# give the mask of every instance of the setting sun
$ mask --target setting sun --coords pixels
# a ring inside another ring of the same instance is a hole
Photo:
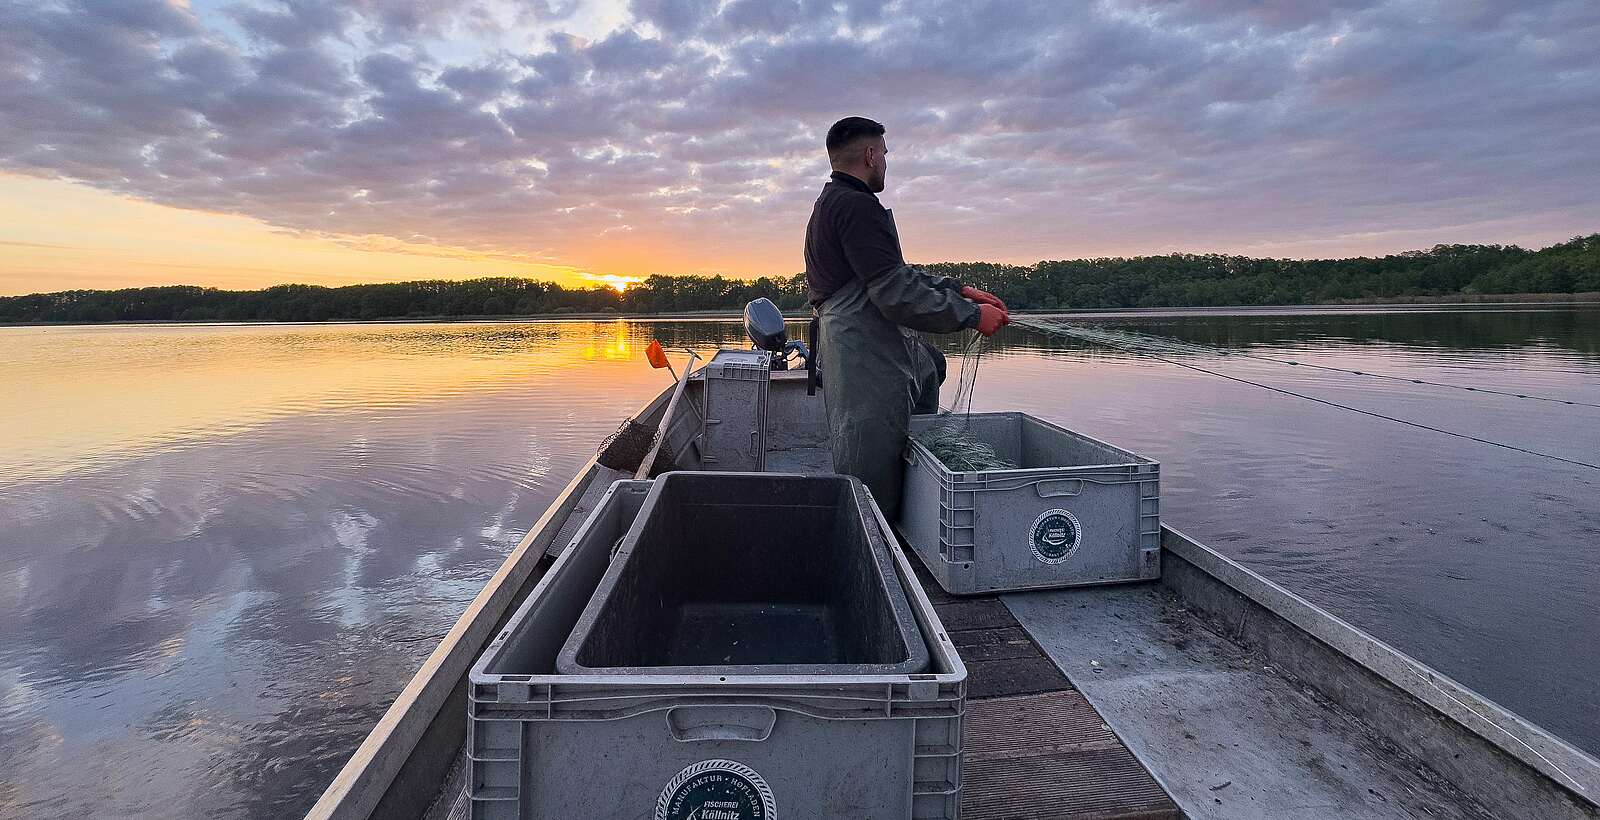
[[[633,277],[614,274],[587,274],[580,274],[583,278],[611,287],[620,292],[624,292],[631,286],[644,281],[642,277]]]

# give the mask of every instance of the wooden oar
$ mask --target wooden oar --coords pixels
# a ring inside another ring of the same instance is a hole
[[[693,369],[694,362],[700,358],[695,352],[689,350],[690,358],[678,380],[658,427],[654,443],[646,455],[641,461],[634,476],[635,480],[642,480],[648,477],[660,449],[665,442],[670,424],[674,416],[675,410],[685,390],[687,381]]]

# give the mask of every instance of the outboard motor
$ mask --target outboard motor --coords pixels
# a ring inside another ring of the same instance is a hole
[[[755,348],[773,353],[772,370],[789,370],[789,360],[792,354],[797,354],[803,364],[809,363],[811,354],[805,343],[799,340],[789,341],[782,312],[770,299],[763,297],[748,303],[744,310],[744,323],[746,331]]]

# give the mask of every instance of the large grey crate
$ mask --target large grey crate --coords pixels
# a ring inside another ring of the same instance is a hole
[[[953,594],[973,594],[1155,579],[1160,576],[1159,465],[1154,461],[1019,412],[913,416],[911,435],[941,424],[965,424],[972,436],[995,447],[998,455],[1018,468],[953,473],[914,438],[908,442],[899,529],[942,587]]]
[[[928,652],[919,635],[903,588],[892,568],[886,536],[869,523],[868,501],[859,481],[851,477],[685,471],[659,477],[556,661],[561,674],[680,675],[840,675],[917,673],[928,666]]]
[[[767,400],[770,377],[771,354],[764,351],[721,349],[704,368],[704,402],[700,446],[701,460],[707,469],[723,471],[760,471],[765,468]]]
[[[887,538],[895,574],[906,592],[931,664],[925,673],[898,675],[743,676],[739,675],[635,676],[554,674],[556,656],[608,567],[612,550],[627,530],[650,482],[617,482],[470,672],[468,750],[472,815],[475,820],[571,818],[685,818],[694,807],[682,797],[720,789],[742,818],[781,816],[785,820],[857,817],[891,820],[952,820],[958,816],[961,794],[961,750],[966,670],[876,505],[868,503],[869,524]]]

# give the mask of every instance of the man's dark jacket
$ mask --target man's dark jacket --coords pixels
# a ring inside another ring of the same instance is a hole
[[[919,321],[914,308],[882,303],[878,308],[893,321],[895,313],[911,320],[906,325],[935,332],[949,332],[949,319],[955,319],[956,329],[976,326],[979,313],[975,305],[959,297],[960,282],[951,277],[934,277],[906,264],[891,212],[884,208],[866,183],[846,172],[834,171],[817,200],[806,231],[805,258],[810,303],[820,307],[827,297],[857,278],[869,284],[891,273],[911,273],[912,283],[954,292],[950,295],[934,293],[935,303],[919,307],[951,311],[948,316],[930,316]],[[931,322],[939,327],[915,327]]]
[[[979,308],[958,294],[962,284],[950,277],[935,277],[904,262],[892,216],[862,180],[836,171],[818,198],[807,229],[805,248],[809,294],[820,321],[820,339],[815,340],[822,373],[834,471],[862,479],[892,521],[899,507],[903,447],[912,412],[936,412],[938,384],[934,359],[915,331],[943,333],[977,325]]]

